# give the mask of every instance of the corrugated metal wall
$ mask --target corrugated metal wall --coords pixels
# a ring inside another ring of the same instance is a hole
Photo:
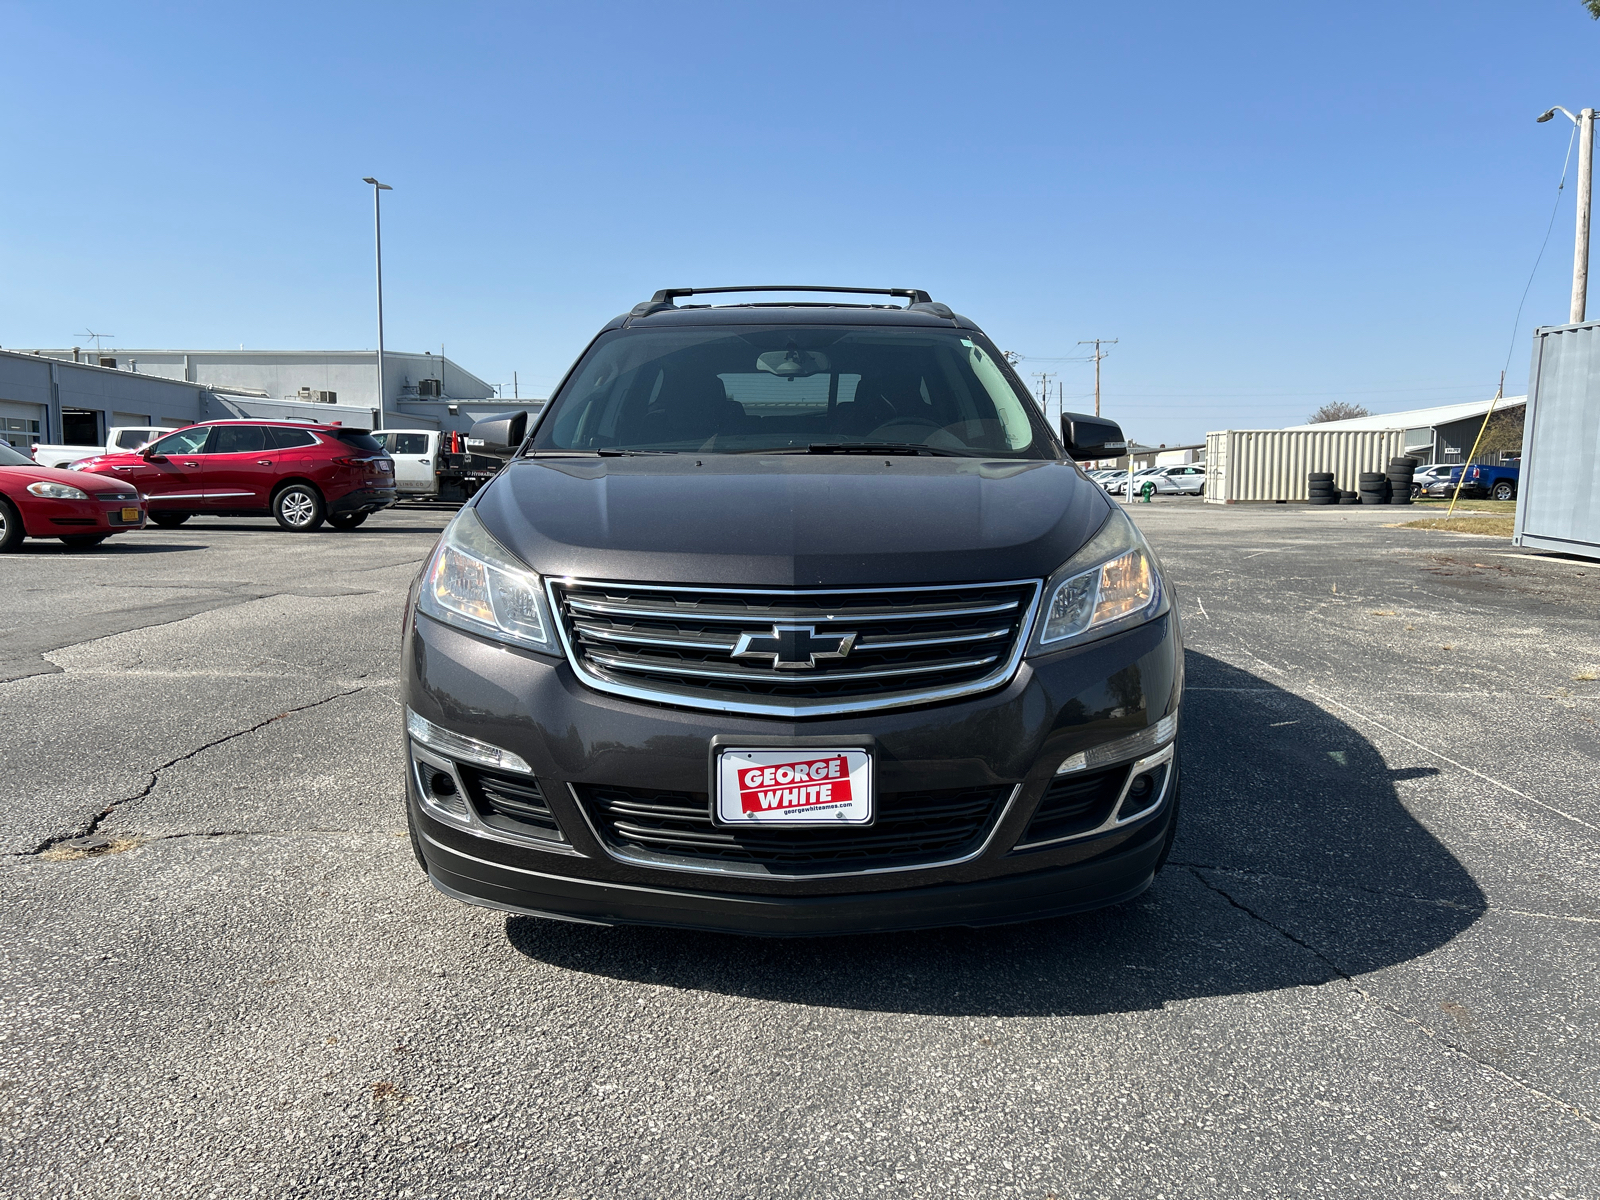
[[[1403,453],[1404,430],[1232,430],[1208,433],[1205,499],[1215,504],[1248,501],[1305,501],[1308,497],[1308,472],[1333,471],[1337,488],[1356,490],[1360,471],[1384,471],[1389,460]]]
[[[1514,533],[1515,544],[1561,551],[1600,558],[1600,324],[1537,329],[1535,336]]]

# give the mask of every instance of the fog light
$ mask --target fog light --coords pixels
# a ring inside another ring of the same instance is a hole
[[[1135,819],[1153,810],[1162,798],[1172,769],[1169,749],[1161,756],[1168,760],[1143,771],[1131,780],[1119,806],[1116,819],[1119,824]],[[1146,761],[1135,764],[1134,770],[1147,766]]]
[[[1173,713],[1161,719],[1143,731],[1072,755],[1057,768],[1057,775],[1112,765],[1118,762],[1150,754],[1171,740],[1176,733],[1177,714]]]
[[[455,781],[450,775],[443,772],[435,772],[430,781],[430,790],[435,797],[450,797],[455,795],[457,791]]]

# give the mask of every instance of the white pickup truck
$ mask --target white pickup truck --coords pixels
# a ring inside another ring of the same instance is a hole
[[[504,465],[504,460],[497,457],[467,452],[465,435],[431,430],[381,430],[371,434],[394,461],[395,485],[402,499],[433,498],[458,501],[466,501]]]
[[[33,460],[41,466],[52,467],[65,467],[79,460],[107,453],[135,452],[171,429],[161,427],[135,427],[119,426],[110,428],[105,446],[63,445],[36,444],[32,449]]]

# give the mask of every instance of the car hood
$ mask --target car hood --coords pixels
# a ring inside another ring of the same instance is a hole
[[[91,455],[77,461],[79,465],[77,469],[77,473],[103,473],[119,466],[126,467],[143,465],[145,461],[141,453],[135,452],[118,452]]]
[[[37,466],[0,466],[0,485],[4,485],[5,490],[22,489],[34,482],[57,482],[76,487],[92,495],[109,494],[120,494],[138,490],[133,482],[120,478],[100,476],[85,472],[69,471],[64,468]]]
[[[656,457],[515,459],[477,498],[475,507],[488,530],[521,560],[545,575],[655,582],[757,586],[866,586],[1042,578],[1078,550],[1103,524],[1112,501],[1067,463],[1036,461],[813,455],[681,455]]]

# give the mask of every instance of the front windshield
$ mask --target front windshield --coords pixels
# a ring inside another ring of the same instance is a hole
[[[534,440],[533,450],[728,453],[811,449],[846,450],[854,446],[915,448],[918,452],[984,457],[1053,458],[1056,453],[1029,397],[1010,382],[989,342],[970,332],[888,327],[701,327],[613,332],[600,337],[555,399]]]
[[[34,460],[6,445],[0,443],[0,466],[37,466]]]

